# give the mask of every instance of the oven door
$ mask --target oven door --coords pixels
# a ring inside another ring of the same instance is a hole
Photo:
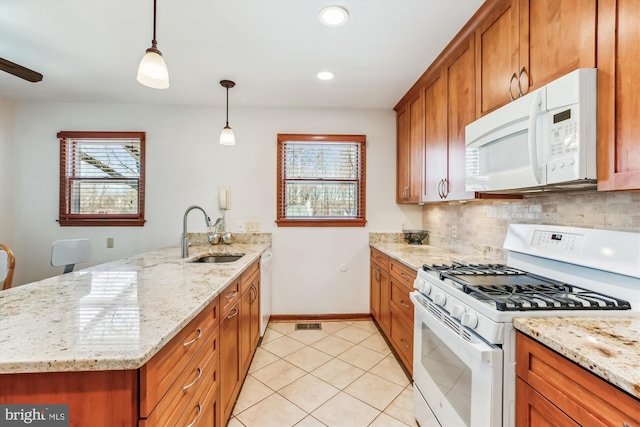
[[[424,401],[441,426],[502,426],[502,365],[503,353],[500,347],[490,345],[461,326],[459,322],[418,292],[411,292],[411,298],[415,305],[414,354],[413,370],[414,384],[414,400],[416,404],[416,419],[424,426],[430,418],[424,407],[420,408],[420,398]]]

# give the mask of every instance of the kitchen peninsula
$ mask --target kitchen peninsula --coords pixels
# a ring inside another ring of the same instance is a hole
[[[218,343],[218,329],[222,329],[224,310],[238,310],[244,282],[253,287],[259,277],[259,258],[270,245],[270,235],[262,235],[243,243],[214,246],[197,243],[190,248],[190,257],[181,258],[178,245],[133,256],[14,288],[0,293],[0,403],[69,404],[71,425],[136,425],[141,417],[141,425],[161,425],[150,421],[156,403],[151,398],[155,392],[160,400],[176,377],[195,384],[201,375],[188,375],[193,361],[193,372],[200,373],[225,351]],[[217,264],[190,262],[210,253],[245,254],[238,261]],[[208,398],[205,387],[198,384],[189,398]],[[202,383],[217,387],[218,375],[203,375]],[[188,415],[186,421],[199,417],[205,408]],[[165,412],[168,419],[182,415]],[[169,405],[174,413],[177,396]],[[166,384],[167,389],[156,387],[151,384]],[[175,346],[180,353],[166,352]],[[159,358],[165,360],[164,364],[154,363]]]

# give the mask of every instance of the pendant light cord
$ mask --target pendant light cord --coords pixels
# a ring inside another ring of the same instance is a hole
[[[226,90],[227,94],[226,92],[226,127],[228,127],[228,112],[229,106],[228,97],[228,93],[229,87],[227,87]]]
[[[153,23],[153,32],[152,47],[157,49],[156,32],[156,1],[158,0],[154,0],[154,4]]]

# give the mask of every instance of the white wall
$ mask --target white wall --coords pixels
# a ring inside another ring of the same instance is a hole
[[[200,204],[213,218],[217,217],[217,187],[231,187],[232,209],[227,215],[228,230],[235,231],[239,220],[260,221],[261,231],[273,232],[274,272],[274,313],[280,314],[368,312],[368,231],[399,231],[402,225],[419,228],[422,223],[422,209],[418,206],[399,206],[395,204],[395,113],[391,110],[359,110],[231,108],[230,121],[238,142],[236,146],[226,147],[218,145],[219,132],[224,124],[224,109],[198,106],[158,106],[16,102],[13,153],[15,177],[13,218],[2,216],[2,227],[14,230],[16,255],[20,254],[22,267],[16,271],[15,280],[19,285],[60,273],[60,268],[49,267],[49,249],[52,241],[59,238],[88,237],[92,240],[94,264],[161,247],[177,244],[182,230],[182,214],[190,204]],[[276,193],[276,133],[354,133],[367,135],[367,227],[358,229],[336,228],[326,229],[274,228]],[[58,190],[58,141],[55,134],[61,130],[139,130],[147,132],[146,176],[146,223],[144,227],[60,227],[57,222]],[[199,211],[189,215],[189,231],[205,231],[204,222]],[[106,237],[115,237],[115,249],[106,249]],[[343,263],[347,268],[346,272],[339,271]]]
[[[0,97],[0,242],[12,248],[13,248],[13,213],[11,195],[11,188],[13,180],[12,151],[14,136],[14,102]]]

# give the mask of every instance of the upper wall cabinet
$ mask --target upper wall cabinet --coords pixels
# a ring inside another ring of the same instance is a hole
[[[596,67],[596,0],[498,0],[488,5],[492,10],[476,27],[476,108],[478,118],[520,96],[578,68]]]
[[[598,162],[598,190],[640,190],[640,122],[637,115],[640,110],[640,100],[638,96],[640,92],[640,63],[637,59],[638,46],[640,46],[640,2],[636,0],[599,0],[598,5]]]
[[[397,110],[397,180],[396,203],[419,203],[422,190],[422,171],[424,130],[423,123],[424,107],[422,95],[418,93],[414,98],[409,99],[407,103]]]
[[[465,191],[465,127],[475,119],[474,93],[474,39],[472,34],[468,41],[453,50],[433,80],[429,82],[424,90],[424,105],[425,111],[424,120],[425,134],[424,143],[425,157],[423,202],[447,200],[447,201],[473,199],[476,193]]]

